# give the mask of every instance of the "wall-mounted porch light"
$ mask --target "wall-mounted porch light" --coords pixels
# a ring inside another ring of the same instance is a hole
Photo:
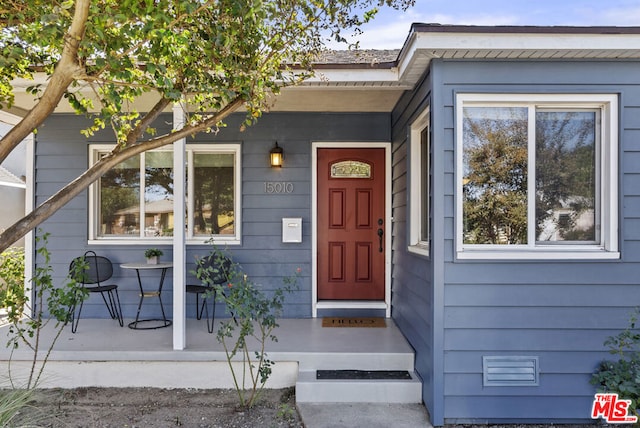
[[[278,146],[278,144],[276,140],[275,146],[270,151],[270,163],[271,167],[282,167],[283,162],[284,152],[282,148]]]

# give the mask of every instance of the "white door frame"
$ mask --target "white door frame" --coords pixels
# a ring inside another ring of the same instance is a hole
[[[391,244],[392,225],[391,208],[391,142],[313,142],[312,147],[312,186],[311,190],[312,210],[312,287],[312,316],[316,319],[318,309],[384,309],[386,318],[391,317],[391,257],[392,253]],[[385,249],[385,301],[317,301],[317,277],[318,233],[317,210],[318,206],[317,177],[317,151],[322,148],[385,148]]]

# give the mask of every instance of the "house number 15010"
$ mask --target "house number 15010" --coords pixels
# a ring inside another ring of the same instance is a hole
[[[265,182],[265,193],[272,194],[276,193],[278,194],[289,193],[293,193],[294,189],[294,184],[291,182]]]

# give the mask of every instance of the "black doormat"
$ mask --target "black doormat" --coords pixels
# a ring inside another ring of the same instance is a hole
[[[408,371],[394,370],[370,370],[372,371],[364,370],[318,370],[315,377],[320,380],[411,380],[411,376]]]

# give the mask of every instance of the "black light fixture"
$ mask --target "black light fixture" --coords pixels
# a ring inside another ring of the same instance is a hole
[[[282,148],[278,146],[277,140],[275,144],[275,145],[270,151],[270,163],[271,167],[282,167],[284,155],[284,152]]]

